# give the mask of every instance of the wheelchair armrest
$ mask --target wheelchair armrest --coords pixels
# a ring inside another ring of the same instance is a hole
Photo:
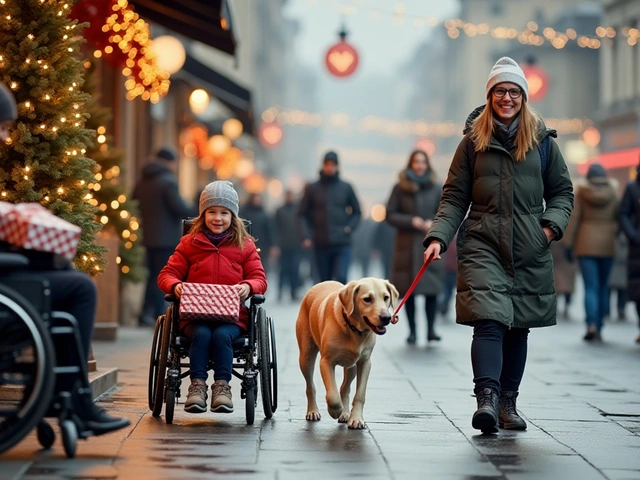
[[[266,300],[264,295],[253,295],[250,299],[250,304],[253,306],[263,304],[265,301]]]
[[[173,294],[167,294],[163,297],[166,302],[173,303],[177,303],[179,302],[179,298]]]
[[[29,259],[25,256],[18,253],[14,253],[2,252],[0,255],[0,270],[7,270],[14,269],[22,267],[27,267],[29,264]]]

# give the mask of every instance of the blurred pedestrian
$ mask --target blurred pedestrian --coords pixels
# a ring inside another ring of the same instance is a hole
[[[271,218],[264,207],[262,194],[258,193],[251,193],[248,198],[247,201],[240,209],[239,215],[241,219],[250,222],[250,232],[256,242],[265,270],[269,271],[269,260],[278,256],[278,248],[275,241],[274,226]]]
[[[608,283],[615,252],[615,241],[618,229],[618,212],[619,204],[616,193],[616,188],[608,178],[605,169],[599,164],[589,165],[585,183],[578,183],[575,194],[575,206],[563,242],[569,248],[573,250],[573,254],[578,260],[584,284],[585,291],[584,295],[587,331],[583,339],[600,341],[605,316],[609,310],[609,288]]]
[[[300,205],[299,212],[303,240],[305,247],[312,247],[320,281],[335,280],[346,284],[351,257],[351,237],[361,219],[361,212],[359,203],[353,188],[350,184],[340,179],[338,154],[330,150],[324,157],[319,180],[306,186]]]
[[[370,267],[373,254],[373,247],[374,233],[377,225],[375,221],[370,218],[363,218],[353,233],[352,244],[354,248],[354,261],[361,266],[361,277],[370,277]]]
[[[569,318],[569,309],[572,302],[575,285],[575,279],[577,271],[577,263],[574,258],[572,250],[559,242],[553,242],[550,247],[553,261],[554,271],[554,281],[558,297],[562,297],[564,302],[562,316],[565,320]]]
[[[628,318],[626,313],[628,296],[627,291],[627,282],[629,254],[629,242],[624,234],[621,230],[616,238],[616,253],[613,259],[613,265],[609,279],[609,295],[611,298],[611,293],[615,291],[616,301],[616,311],[618,315],[618,320],[622,322]],[[606,314],[611,318],[611,306],[609,303],[609,310]]]
[[[437,181],[426,152],[419,149],[411,153],[406,168],[400,172],[398,182],[394,187],[387,204],[386,221],[397,229],[392,275],[390,280],[398,290],[401,297],[405,296],[415,277],[424,263],[422,241],[429,229],[437,212],[442,192],[442,185]],[[435,331],[435,322],[437,311],[437,298],[442,289],[442,278],[443,268],[441,264],[434,263],[427,270],[414,291],[406,300],[405,307],[409,328],[408,344],[412,345],[416,343],[415,295],[424,295],[427,324],[427,338],[428,342],[441,340]]]
[[[528,83],[522,70],[514,60],[504,56],[493,66],[486,85],[487,104],[475,109],[467,119],[465,132],[452,161],[437,216],[424,242],[426,257],[440,258],[440,253],[448,248],[459,227],[456,311],[458,323],[471,325],[474,329],[471,353],[477,407],[471,426],[484,432],[497,432],[498,427],[519,430],[526,429],[526,423],[517,413],[516,400],[526,361],[529,328],[549,326],[556,324],[556,297],[549,243],[562,237],[573,207],[573,190],[566,164],[558,147],[551,137],[556,135],[528,105]]]
[[[162,291],[157,287],[156,279],[182,237],[183,229],[182,220],[197,214],[196,208],[186,203],[180,196],[176,174],[178,156],[176,151],[168,147],[163,147],[156,152],[155,157],[143,168],[141,177],[136,184],[133,193],[133,198],[139,202],[140,218],[143,231],[143,244],[146,249],[146,265],[149,272],[142,311],[138,324],[145,326],[154,326],[157,317],[163,314],[167,306]]]
[[[302,241],[300,237],[297,222],[297,211],[298,207],[294,192],[289,190],[285,192],[285,199],[284,204],[277,209],[274,216],[275,234],[276,243],[279,248],[279,279],[278,300],[282,300],[286,288],[288,287],[292,300],[298,300],[298,289],[300,286],[300,267],[302,248]]]
[[[623,196],[620,211],[620,225],[629,241],[628,272],[628,287],[627,291],[629,300],[635,302],[638,316],[638,324],[640,329],[640,164],[637,169],[637,173],[636,180],[629,183],[626,188]],[[640,344],[640,333],[635,341]]]
[[[457,232],[444,255],[444,267],[443,288],[440,301],[440,312],[445,318],[448,316],[451,300],[456,289],[457,275]]]
[[[396,229],[387,222],[385,221],[378,222],[374,235],[373,246],[374,252],[378,253],[382,266],[383,276],[385,279],[389,279],[391,275],[393,259]]]

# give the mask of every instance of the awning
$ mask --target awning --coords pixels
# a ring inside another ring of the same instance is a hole
[[[232,26],[232,21],[226,0],[128,0],[134,6],[137,13],[148,20],[154,22],[194,40],[201,42],[231,55],[235,55],[236,41]]]
[[[599,163],[607,170],[632,167],[639,165],[640,155],[640,147],[612,152],[604,153],[592,158],[586,163],[579,166],[578,171],[582,174],[586,174],[591,163]]]
[[[225,106],[232,111],[236,118],[242,122],[245,133],[253,134],[253,116],[251,92],[219,72],[195,59],[191,56],[187,55],[184,66],[177,75],[199,85],[217,99]]]

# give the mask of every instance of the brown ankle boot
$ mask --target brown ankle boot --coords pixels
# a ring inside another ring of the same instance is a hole
[[[527,427],[526,422],[518,414],[516,408],[516,399],[518,395],[518,392],[505,391],[501,393],[499,401],[499,427],[508,430],[525,430]]]
[[[484,433],[498,433],[498,395],[490,388],[484,388],[482,392],[476,394],[477,404],[478,408],[472,418],[472,424],[473,428],[480,430]]]

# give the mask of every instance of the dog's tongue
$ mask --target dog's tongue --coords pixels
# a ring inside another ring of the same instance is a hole
[[[379,335],[383,335],[385,334],[387,330],[386,327],[383,327],[373,326],[374,328],[374,332]]]

